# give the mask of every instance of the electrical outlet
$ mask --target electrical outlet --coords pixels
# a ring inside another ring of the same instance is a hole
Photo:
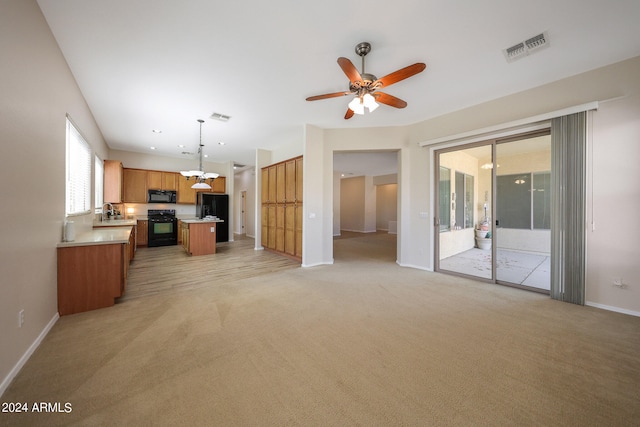
[[[19,311],[18,316],[18,327],[22,327],[24,323],[24,309],[23,309]]]

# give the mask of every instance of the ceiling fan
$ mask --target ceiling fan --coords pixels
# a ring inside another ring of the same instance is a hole
[[[421,72],[426,68],[426,64],[422,63],[417,63],[398,70],[379,79],[374,75],[365,72],[365,56],[371,51],[371,45],[367,42],[362,42],[355,46],[355,51],[362,59],[362,72],[358,72],[357,68],[353,64],[349,59],[342,57],[338,58],[337,62],[350,81],[349,90],[345,91],[313,96],[306,98],[307,101],[312,101],[350,95],[355,95],[355,98],[350,102],[344,118],[349,119],[355,114],[364,114],[364,108],[367,107],[370,112],[374,111],[380,103],[397,108],[405,108],[408,104],[404,101],[391,95],[378,91],[382,88],[386,88],[391,85]]]

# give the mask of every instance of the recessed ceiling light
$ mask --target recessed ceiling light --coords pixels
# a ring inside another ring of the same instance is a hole
[[[155,133],[162,133],[162,130],[157,129],[153,129],[152,132]]]
[[[152,150],[156,150],[156,147],[152,146],[149,148]]]
[[[218,142],[218,145],[222,145],[221,146],[225,145],[225,142]]]
[[[206,158],[208,158],[208,154],[204,154],[202,155]]]
[[[183,144],[179,144],[178,146],[179,148],[183,148],[186,146]]]

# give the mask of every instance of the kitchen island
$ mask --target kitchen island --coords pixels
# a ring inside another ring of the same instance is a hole
[[[216,230],[217,224],[225,221],[215,218],[210,218],[200,219],[194,218],[192,219],[182,219],[180,232],[182,240],[182,244],[186,252],[190,255],[194,256],[216,254]]]

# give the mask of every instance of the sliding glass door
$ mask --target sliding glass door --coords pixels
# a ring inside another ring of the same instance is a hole
[[[436,156],[438,166],[437,195],[438,214],[437,219],[436,269],[485,279],[493,280],[493,267],[490,234],[490,219],[492,186],[491,168],[492,146],[484,145],[465,148],[438,152]]]
[[[495,176],[496,189],[494,234],[497,247],[496,258],[496,278],[499,282],[550,291],[550,260],[551,170],[551,146],[550,135],[546,134],[523,139],[496,143],[496,160],[497,166]]]
[[[498,283],[544,291],[549,291],[550,263],[550,157],[550,136],[548,130],[507,139],[491,141],[436,151],[437,178],[436,183],[436,254],[435,265],[437,271],[468,276]]]

